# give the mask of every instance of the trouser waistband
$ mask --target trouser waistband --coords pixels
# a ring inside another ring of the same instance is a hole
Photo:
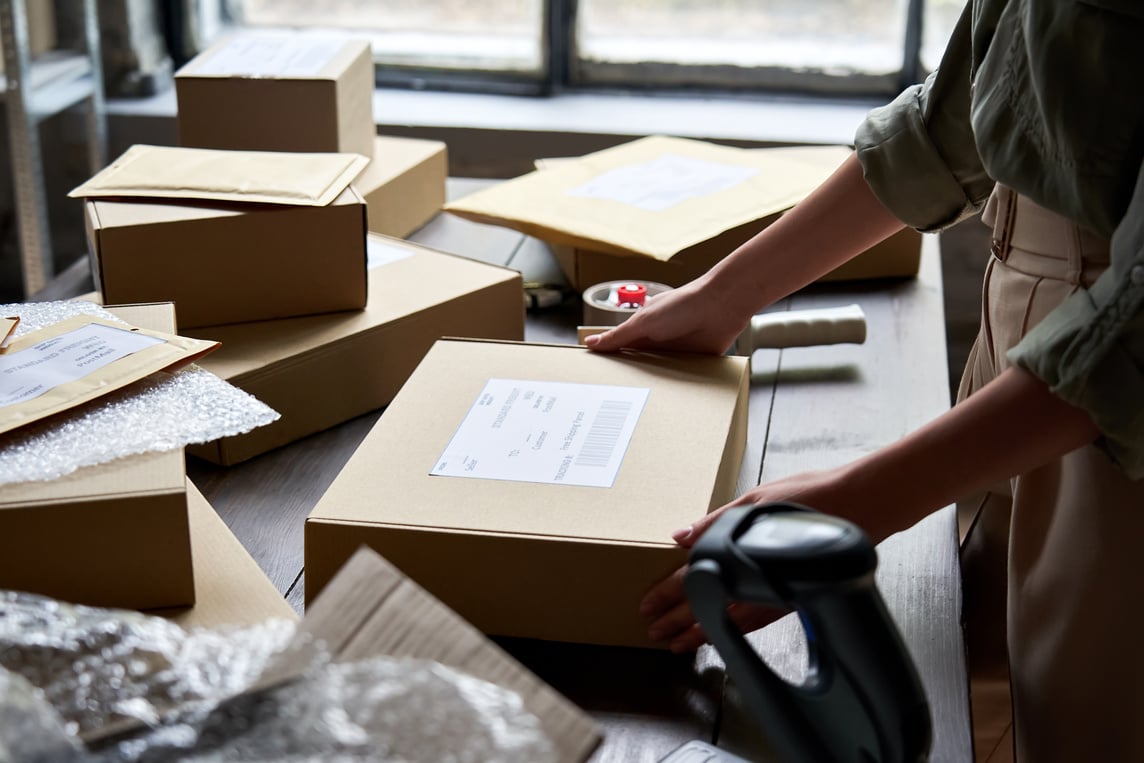
[[[991,250],[993,256],[1010,266],[1032,275],[1061,279],[1088,286],[1109,264],[1109,241],[1091,232],[1065,217],[1040,206],[1005,186],[998,183],[985,208],[982,219],[993,231]]]

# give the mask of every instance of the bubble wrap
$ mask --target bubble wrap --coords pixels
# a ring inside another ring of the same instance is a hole
[[[294,633],[289,621],[272,621],[247,629],[225,632],[198,630],[189,633],[165,619],[134,612],[69,605],[42,596],[5,591],[0,593],[0,667],[21,675],[40,690],[65,723],[68,733],[84,735],[131,720],[154,724],[162,713],[179,704],[219,699],[241,692],[258,677],[270,656],[280,651]]]
[[[280,415],[254,397],[193,364],[174,374],[158,373],[118,391],[51,418],[13,431],[0,438],[0,484],[56,479],[82,468],[137,454],[173,450],[192,443],[202,443],[247,432],[276,420]],[[83,302],[49,302],[0,305],[0,316],[20,315],[21,321],[16,330],[17,336],[76,315],[90,315],[119,320],[95,304]]]
[[[60,719],[38,689],[20,675],[0,669],[0,761],[45,761],[68,761],[77,759],[81,750],[81,746],[68,736]]]
[[[319,645],[290,646],[308,668],[300,679],[262,691],[238,696],[289,643],[294,626],[282,620],[233,631],[184,631],[166,620],[137,613],[68,605],[38,596],[0,592],[0,740],[19,740],[20,748],[0,746],[0,760],[52,760],[100,763],[115,761],[289,761],[426,761],[534,763],[557,759],[536,718],[524,710],[518,695],[432,662],[382,657],[335,665]],[[121,731],[84,748],[74,740],[77,733]],[[148,727],[123,734],[125,719],[145,722]]]

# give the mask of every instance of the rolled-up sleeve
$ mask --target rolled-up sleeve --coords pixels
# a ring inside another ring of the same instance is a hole
[[[879,200],[905,224],[923,231],[941,230],[978,211],[990,194],[994,184],[985,171],[978,153],[970,121],[971,83],[971,8],[967,6],[954,31],[939,68],[921,84],[908,88],[889,104],[871,112],[857,131],[854,144],[867,181]]]
[[[1142,167],[1128,210],[1111,238],[1111,265],[1090,289],[1079,291],[1050,313],[1007,355],[1011,361],[1042,379],[1060,398],[1088,412],[1102,434],[1100,444],[1132,479],[1144,478],[1144,171]]]

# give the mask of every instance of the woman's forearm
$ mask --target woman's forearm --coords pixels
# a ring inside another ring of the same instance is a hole
[[[1099,433],[1087,413],[1054,396],[1043,382],[1021,369],[1011,368],[959,405],[908,436],[847,466],[840,479],[848,484],[849,504],[832,507],[839,513],[861,524],[876,541],[913,524],[931,511],[1032,469],[1095,440]]]
[[[749,315],[811,282],[870,247],[902,229],[904,225],[886,209],[869,188],[856,156],[851,156],[830,178],[805,199],[714,267],[707,275],[713,288],[730,300],[732,309]]]

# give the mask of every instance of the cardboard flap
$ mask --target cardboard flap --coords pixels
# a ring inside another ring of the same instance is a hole
[[[475,221],[504,225],[545,240],[613,254],[646,256],[664,261],[683,250],[733,228],[790,208],[825,180],[841,161],[810,161],[775,150],[753,150],[724,147],[700,141],[654,136],[556,164],[447,204],[445,210]]]
[[[366,166],[368,159],[358,154],[296,153],[257,151],[240,151],[136,145],[95,176],[69,193],[71,197],[94,198],[163,198],[315,206],[325,206],[335,199]]]
[[[589,717],[471,625],[373,551],[362,547],[342,568],[307,611],[297,631],[300,645],[315,639],[325,642],[337,661],[352,661],[382,655],[433,660],[520,694],[524,707],[539,718],[541,726],[559,752],[559,760],[571,763],[585,760],[600,742],[600,731]],[[283,653],[283,662],[271,665],[258,684],[265,685],[290,679],[300,666],[291,664],[290,649]]]

